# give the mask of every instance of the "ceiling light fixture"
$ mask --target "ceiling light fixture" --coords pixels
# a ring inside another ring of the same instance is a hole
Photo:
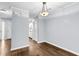
[[[43,7],[41,12],[40,13],[41,16],[48,16],[49,12],[48,14],[46,3],[47,2],[43,2]]]

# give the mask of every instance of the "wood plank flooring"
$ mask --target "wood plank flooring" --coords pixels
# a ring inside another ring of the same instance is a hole
[[[32,52],[34,52],[34,55],[39,55],[39,56],[76,56],[76,55],[70,52],[64,50],[55,46],[45,42],[42,42],[42,43],[37,43],[37,42],[35,42],[34,40],[30,40],[30,47],[32,47],[30,48],[32,50]],[[31,48],[32,48],[32,49]],[[32,55],[33,55],[33,54]]]
[[[3,44],[5,46],[2,46],[2,41],[1,39],[0,42],[0,56],[2,51],[1,48],[1,47],[4,47],[3,51],[5,53],[3,54],[7,56],[10,55],[11,43],[11,39],[9,37],[8,39],[4,39],[4,43]]]
[[[38,43],[34,40],[30,39],[29,41],[29,45],[31,45],[27,48],[25,48],[14,51],[11,52],[12,56],[77,56],[77,55],[70,52],[64,50],[55,46],[45,42],[39,43]],[[18,51],[19,51],[19,52],[18,53]]]
[[[46,42],[38,43],[34,40],[30,39],[29,40],[29,46],[27,47],[22,48],[10,51],[11,47],[11,39],[9,39],[5,41],[6,43],[5,44],[6,46],[4,47],[8,49],[4,51],[7,52],[6,55],[15,56],[77,56],[77,55],[70,52],[57,47]],[[0,47],[1,47],[1,45],[0,43]],[[1,50],[0,48],[0,52],[1,52]],[[1,41],[0,42],[1,43]]]
[[[11,56],[28,56],[29,54],[29,53],[28,49],[29,51],[28,47],[24,47],[24,48],[17,49],[10,52]]]
[[[50,44],[45,42],[41,43],[40,44],[40,48],[44,49],[45,51],[51,54],[51,56],[76,56],[76,55],[72,53],[62,49]]]

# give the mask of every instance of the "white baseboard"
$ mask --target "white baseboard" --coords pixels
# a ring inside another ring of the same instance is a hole
[[[46,42],[51,44],[52,45],[56,46],[62,49],[70,52],[79,56],[79,53],[76,52],[68,49],[66,48],[64,48],[58,45],[51,42],[45,41],[38,41],[38,43]],[[15,48],[12,48],[11,51],[14,50],[26,47],[30,46],[28,45],[24,46]]]
[[[12,48],[11,51],[19,49],[30,46],[28,45],[19,47],[15,48]]]
[[[73,51],[66,48],[64,48],[58,45],[51,42],[45,41],[39,41],[38,43],[46,42],[51,44],[52,45],[53,45],[62,49],[70,52],[79,56],[79,53]]]

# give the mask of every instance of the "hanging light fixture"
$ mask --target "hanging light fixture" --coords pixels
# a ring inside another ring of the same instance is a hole
[[[43,6],[42,10],[40,14],[42,16],[47,16],[49,14],[47,10],[46,2],[43,2]]]

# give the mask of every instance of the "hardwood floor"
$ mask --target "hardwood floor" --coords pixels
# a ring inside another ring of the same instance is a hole
[[[2,40],[0,40],[0,55],[7,55],[6,56],[10,55],[11,43],[11,39],[7,38],[9,39],[5,39],[4,42],[5,43],[2,43]],[[2,50],[1,47],[4,47],[3,48]],[[3,45],[3,46],[1,45],[3,44]],[[2,51],[2,54],[1,53]]]
[[[70,52],[64,50],[55,46],[45,42],[41,43],[37,43],[36,41],[30,39],[29,42],[30,47],[29,45],[29,47],[17,50],[13,51],[11,51],[12,56],[78,56]]]
[[[46,51],[47,52],[51,54],[51,56],[76,56],[76,55],[72,53],[62,49],[50,44],[45,42],[41,43],[40,42],[40,47]]]
[[[5,49],[7,50],[5,50],[7,57],[8,55],[13,56],[77,56],[77,55],[70,52],[57,47],[46,42],[38,43],[34,40],[30,39],[29,40],[29,45],[30,46],[26,47],[23,48],[10,51],[11,47],[11,39],[9,39],[5,41]],[[1,48],[1,44],[0,43],[0,48]],[[1,53],[1,49],[0,50]],[[0,42],[1,42],[1,41],[0,40]]]
[[[30,50],[32,47],[32,52],[34,52],[34,55],[45,56],[76,56],[76,55],[70,52],[64,50],[55,46],[45,42],[39,43],[33,41],[35,40],[30,40],[30,48],[31,46]],[[30,51],[30,53],[31,53],[31,52]],[[33,55],[33,54],[32,53],[32,55]]]
[[[29,54],[29,53],[28,49],[29,51],[28,47],[24,47],[26,48],[17,49],[10,52],[11,56],[28,56]]]

